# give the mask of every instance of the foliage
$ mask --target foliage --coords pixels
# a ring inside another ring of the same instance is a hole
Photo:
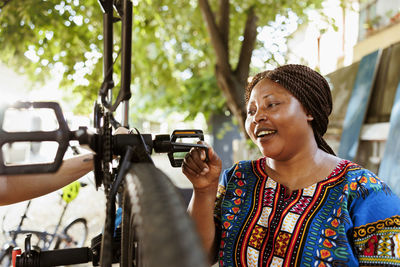
[[[101,50],[101,37],[99,33],[102,21],[96,18],[102,16],[95,0],[88,0],[84,6],[75,1],[68,4],[62,1],[46,1],[28,0],[26,1],[9,1],[4,3],[0,11],[0,42],[2,49],[0,55],[0,60],[4,62],[9,66],[15,68],[18,72],[27,74],[34,82],[42,82],[59,72],[65,73],[62,85],[66,87],[75,85],[83,71],[92,73],[91,77],[83,82],[84,86],[94,79],[100,80],[101,74],[93,71],[97,65],[99,59],[98,55]],[[91,88],[82,92],[84,97],[91,95],[95,92],[96,88]]]
[[[222,112],[226,109],[225,100],[217,86],[214,76],[214,54],[201,12],[195,0],[144,0],[134,2],[132,54],[132,109],[137,113],[145,113],[155,107],[179,112],[188,111],[188,118],[192,118],[199,112],[203,112],[207,117],[214,112]],[[19,71],[29,75],[32,80],[43,82],[60,72],[63,76],[61,87],[68,88],[81,97],[81,103],[76,109],[82,113],[89,113],[102,81],[102,12],[96,0],[27,0],[23,1],[9,0],[0,5],[0,60]],[[304,11],[308,8],[319,9],[323,0],[230,0],[229,60],[232,67],[237,63],[242,40],[241,38],[246,20],[246,15],[250,7],[256,7],[259,26],[269,25],[278,15],[287,16],[289,12],[296,13],[300,19],[305,17]],[[116,89],[118,88],[119,72],[118,67],[120,59],[116,59],[115,74]],[[213,11],[218,9],[217,1],[210,1]],[[115,38],[117,44],[120,32],[116,23]],[[119,48],[114,52],[117,58]],[[257,42],[258,48],[264,44]]]

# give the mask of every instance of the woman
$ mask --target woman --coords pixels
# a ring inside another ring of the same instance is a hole
[[[188,210],[195,222],[204,246],[212,261],[218,259],[220,266],[347,266],[370,265],[400,265],[400,200],[376,175],[354,163],[337,157],[322,137],[327,129],[329,115],[332,109],[332,99],[328,83],[320,74],[303,65],[286,65],[273,70],[257,74],[247,88],[245,96],[247,109],[246,131],[265,157],[256,160],[238,162],[230,169],[223,172],[220,182],[221,161],[216,153],[210,148],[207,162],[204,150],[193,149],[186,157],[182,168],[183,172],[193,184],[194,191]]]

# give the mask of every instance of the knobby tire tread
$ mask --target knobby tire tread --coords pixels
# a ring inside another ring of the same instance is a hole
[[[139,254],[138,264],[125,263],[124,267],[138,266],[151,267],[167,266],[170,267],[202,267],[208,266],[205,254],[195,229],[194,224],[186,212],[186,207],[178,189],[174,186],[168,177],[151,163],[134,163],[125,178],[125,205],[130,206],[124,210],[130,212],[129,217],[125,214],[123,222],[125,228],[129,222],[129,228],[122,231],[129,234],[129,239],[122,240],[122,259],[128,248],[132,251],[132,247],[126,248],[132,240],[138,240]]]

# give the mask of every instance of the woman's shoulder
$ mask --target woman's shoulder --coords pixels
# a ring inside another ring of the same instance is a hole
[[[261,163],[266,160],[263,158],[258,158],[260,159],[252,160],[241,160],[234,163],[233,166],[225,170],[225,171],[229,171],[243,169],[253,168],[253,166],[260,165],[260,166],[264,164]]]
[[[363,178],[361,177],[370,177],[375,178],[371,181],[380,180],[376,174],[370,170],[365,168],[362,166],[354,162],[347,160],[343,160],[342,163],[344,166],[344,175],[346,176],[347,180],[351,182],[358,180]]]
[[[237,161],[237,162],[233,164],[233,166],[229,168],[224,171],[223,176],[226,180],[228,180],[233,176],[242,179],[249,176],[253,176],[254,172],[260,172],[260,168],[264,168],[266,164],[263,164],[264,158],[258,158],[260,159],[252,160],[245,160]]]
[[[363,192],[367,194],[371,192],[378,192],[382,191],[386,194],[391,193],[391,191],[388,185],[373,172],[370,170],[365,168],[358,164],[351,161],[345,160],[345,166],[343,175],[345,179],[345,185],[344,190],[349,192],[350,195],[360,196],[364,198],[366,194],[359,194]]]

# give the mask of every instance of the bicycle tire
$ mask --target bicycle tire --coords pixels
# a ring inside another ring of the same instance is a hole
[[[9,248],[1,250],[0,253],[0,266],[3,267],[8,267],[12,266],[12,247],[9,247]]]
[[[64,248],[83,247],[87,238],[88,234],[88,230],[87,221],[85,218],[77,218],[70,223],[63,229],[62,236],[58,237],[54,248],[57,249]],[[74,231],[74,227],[78,227],[78,232]]]
[[[172,183],[168,177],[151,163],[133,163],[125,178],[123,222],[122,229],[121,266],[126,267],[157,267],[162,266],[175,267],[201,267],[208,266],[205,254],[200,242],[200,239],[195,231],[194,224],[188,215],[182,198],[178,190]]]

